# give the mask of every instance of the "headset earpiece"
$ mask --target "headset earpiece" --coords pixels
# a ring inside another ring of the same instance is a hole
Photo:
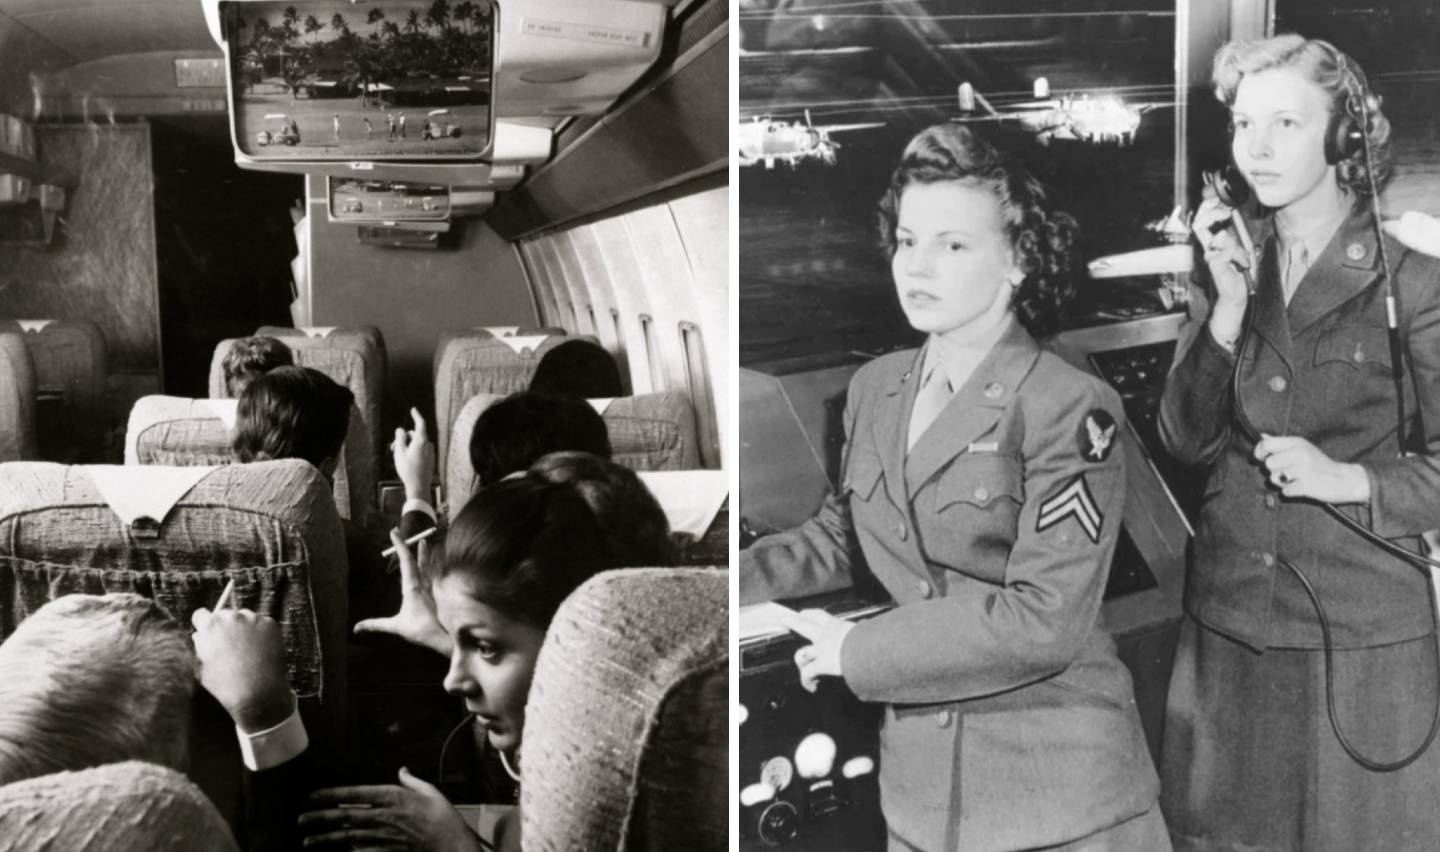
[[[1350,66],[1343,55],[1335,52],[1346,92],[1345,97],[1334,106],[1325,138],[1325,156],[1327,164],[1333,165],[1350,158],[1362,151],[1371,118],[1380,108],[1380,101]]]

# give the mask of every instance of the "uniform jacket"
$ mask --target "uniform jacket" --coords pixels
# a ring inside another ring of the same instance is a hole
[[[1245,412],[1262,434],[1305,437],[1333,460],[1363,464],[1372,487],[1370,504],[1341,507],[1383,535],[1417,550],[1419,534],[1440,526],[1440,465],[1433,454],[1440,449],[1440,263],[1386,238],[1400,305],[1400,325],[1411,358],[1405,388],[1409,430],[1425,454],[1400,459],[1383,286],[1371,219],[1362,205],[1350,214],[1300,283],[1288,307],[1283,303],[1273,225],[1262,225],[1254,329],[1241,357],[1239,396]],[[1203,328],[1174,367],[1163,396],[1159,422],[1164,443],[1182,462],[1210,465],[1187,581],[1186,609],[1198,621],[1253,647],[1322,647],[1316,612],[1298,581],[1275,560],[1278,553],[1306,573],[1330,617],[1335,647],[1365,647],[1425,636],[1433,631],[1424,574],[1343,528],[1312,502],[1282,498],[1253,457],[1254,446],[1237,428],[1230,384],[1236,360]]]
[[[853,628],[842,646],[842,677],[861,700],[888,704],[881,734],[880,777],[883,809],[892,835],[924,850],[1014,850],[1053,845],[1084,836],[1146,811],[1155,801],[1157,784],[1133,701],[1132,681],[1096,622],[1125,500],[1121,404],[1112,390],[1041,349],[1017,323],[1009,329],[907,455],[905,443],[923,356],[913,351],[890,354],[862,367],[851,382],[846,412],[847,447],[842,492],[798,530],[765,538],[741,555],[742,601],[757,601],[845,585],[853,541],[898,607]],[[1087,421],[1115,424],[1101,450],[1092,453]],[[1079,515],[1093,521],[1094,538]]]

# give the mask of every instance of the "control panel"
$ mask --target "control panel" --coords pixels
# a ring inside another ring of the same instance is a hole
[[[741,641],[739,790],[740,810],[740,849],[747,852],[783,849],[792,852],[879,852],[885,848],[885,829],[879,806],[877,745],[882,706],[861,703],[838,678],[822,678],[815,693],[808,692],[800,685],[793,655],[807,640],[790,634]],[[843,617],[862,617],[880,611],[882,607],[870,607]]]

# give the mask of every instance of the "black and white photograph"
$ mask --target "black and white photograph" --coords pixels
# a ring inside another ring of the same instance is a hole
[[[1440,90],[1440,20],[1428,2],[987,0],[740,0],[737,122],[740,478],[738,843],[741,851],[1285,852],[1440,849],[1440,656],[1437,652],[1433,533],[1440,521],[1440,200],[1434,106]]]
[[[700,850],[730,849],[733,383],[728,2],[721,0],[0,0],[0,852],[288,852],[292,850]]]

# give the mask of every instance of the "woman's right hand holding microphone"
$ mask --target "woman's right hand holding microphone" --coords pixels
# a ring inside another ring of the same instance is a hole
[[[1204,251],[1204,256],[1216,288],[1216,300],[1210,315],[1209,325],[1213,338],[1231,350],[1240,334],[1249,294],[1249,287],[1246,276],[1253,263],[1253,258],[1241,242],[1234,228],[1229,226],[1233,210],[1213,197],[1207,197],[1201,204],[1192,220],[1192,233]]]

